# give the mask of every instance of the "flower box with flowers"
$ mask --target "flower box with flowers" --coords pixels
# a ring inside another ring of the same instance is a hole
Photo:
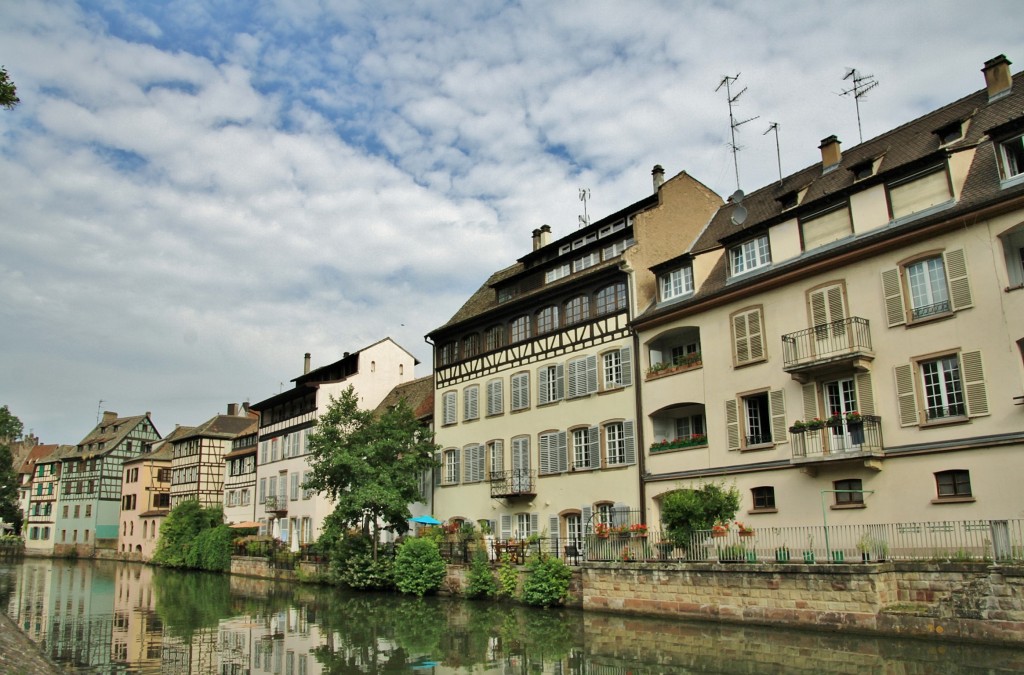
[[[609,536],[611,528],[608,524],[604,523],[597,523],[594,528],[594,532],[597,537],[603,539],[607,539]]]
[[[612,532],[621,538],[627,538],[632,536],[630,530],[630,526],[624,525],[621,525],[612,527]]]
[[[653,363],[647,370],[647,379],[652,379],[700,367],[702,366],[702,358],[700,352],[695,352],[690,354],[677,357],[670,361]]]
[[[649,450],[653,453],[688,447],[707,446],[707,434],[694,434],[686,437],[678,437],[672,440],[666,439],[659,442],[652,443]]]
[[[753,537],[756,531],[751,527],[739,521],[735,521],[738,530],[739,536],[744,537]]]
[[[646,524],[641,523],[637,523],[629,526],[630,531],[633,537],[640,538],[646,538],[648,535],[648,528]]]
[[[716,522],[713,526],[711,532],[711,536],[714,538],[721,538],[725,537],[728,533],[729,527],[728,523]]]

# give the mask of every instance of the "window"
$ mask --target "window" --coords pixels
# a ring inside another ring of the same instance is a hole
[[[529,373],[524,372],[512,375],[511,380],[511,409],[514,411],[528,409],[530,406],[530,394]]]
[[[543,433],[539,435],[539,474],[547,475],[568,471],[566,445],[567,439],[565,431]]]
[[[852,223],[849,210],[845,203],[840,207],[810,215],[800,220],[800,224],[804,250],[809,250],[852,235]]]
[[[894,370],[896,381],[901,426],[909,426],[952,419],[981,416],[989,414],[983,365],[980,350],[923,359],[916,363],[918,380],[915,384],[914,364],[896,366]],[[917,393],[918,389],[922,394],[923,407],[919,407]]]
[[[776,509],[774,487],[772,486],[760,486],[751,489],[752,494],[753,510],[772,510]]]
[[[1024,226],[1019,228],[1015,231],[1000,235],[1002,243],[1010,289],[1024,287]]]
[[[603,384],[604,389],[609,389],[631,385],[631,348],[626,347],[602,354],[602,362]]]
[[[558,306],[550,306],[540,310],[537,315],[537,335],[542,335],[554,331],[558,326]]]
[[[443,393],[442,400],[442,425],[451,425],[457,423],[457,393],[453,391]]]
[[[483,445],[475,444],[471,444],[464,447],[465,465],[465,475],[464,479],[466,483],[479,482],[484,480],[486,463],[485,448]]]
[[[605,424],[605,451],[608,465],[623,465],[635,463],[635,453],[633,427],[632,421],[617,423]]]
[[[675,418],[675,438],[682,439],[692,438],[705,435],[704,417],[701,413]]]
[[[516,515],[517,523],[517,535],[521,538],[526,538],[533,534],[538,530],[539,521],[537,514],[525,513],[520,513]]]
[[[470,385],[465,388],[463,392],[463,401],[464,405],[463,418],[464,421],[479,419],[479,385]]]
[[[488,472],[490,477],[495,478],[501,477],[503,473],[503,440],[496,440],[487,443],[488,463]]]
[[[764,360],[766,356],[764,348],[763,322],[761,308],[757,308],[741,310],[731,316],[733,347],[734,365],[738,366]]]
[[[511,326],[511,342],[516,343],[530,338],[530,316],[522,316],[513,320]]]
[[[616,242],[607,246],[602,249],[602,259],[607,260],[619,256],[628,248],[636,243],[634,238],[628,238]]]
[[[661,299],[663,301],[669,300],[690,293],[694,291],[692,268],[688,266],[672,270],[659,276],[659,284]]]
[[[565,324],[568,326],[583,322],[589,319],[590,299],[588,296],[578,296],[569,300],[565,306]]]
[[[458,484],[460,476],[460,451],[457,449],[450,449],[445,451],[444,456],[444,480],[445,484]]]
[[[456,361],[457,345],[456,341],[450,341],[441,345],[439,352],[438,365],[443,366],[450,365]]]
[[[935,473],[937,492],[938,499],[968,498],[972,496],[969,471],[965,470],[950,470]]]
[[[564,367],[560,364],[541,367],[538,371],[539,394],[538,405],[543,405],[561,400],[564,396]]]
[[[594,355],[570,360],[567,365],[568,398],[576,398],[597,392],[597,359]]]
[[[597,264],[600,262],[600,257],[599,252],[595,251],[573,261],[572,265],[573,269],[573,272],[579,272]]]
[[[570,514],[565,516],[566,536],[566,544],[576,547],[577,552],[582,551],[583,543],[582,520],[580,514]]]
[[[738,400],[730,399],[726,401],[726,416],[728,449],[733,450],[775,443],[787,442],[784,397],[783,390],[770,390],[740,395]]]
[[[548,270],[545,274],[545,283],[551,283],[557,280],[565,277],[570,274],[570,265],[567,263],[556,266],[555,268]]]
[[[576,429],[572,431],[572,465],[574,469],[592,469],[599,468],[599,435],[597,427]]]
[[[841,506],[864,505],[862,482],[859,478],[834,481],[833,486],[835,497],[835,506]]]
[[[615,283],[598,291],[596,301],[596,311],[598,316],[602,316],[616,311],[620,311],[626,308],[626,283]]]
[[[462,358],[469,358],[475,356],[479,353],[480,343],[479,336],[476,332],[465,337],[462,344]]]
[[[1024,174],[1024,135],[999,143],[1001,178],[1005,181]]]
[[[882,272],[882,281],[888,326],[891,327],[909,322],[913,322],[967,308],[973,305],[964,251],[958,248],[941,254],[918,259],[906,264],[901,268],[889,269]]]
[[[289,496],[291,501],[295,501],[299,499],[299,493],[300,477],[298,472],[292,472],[290,475],[290,492]]]
[[[771,259],[768,234],[764,234],[735,246],[730,249],[730,269],[733,276],[741,274],[771,264]]]
[[[610,525],[614,524],[614,515],[613,505],[609,503],[602,503],[597,505],[596,512],[596,522],[601,524]]]
[[[503,413],[503,381],[501,378],[492,380],[487,383],[487,416],[499,415]]]
[[[505,336],[505,327],[500,325],[490,327],[485,333],[485,349],[488,351],[494,350],[504,346]]]

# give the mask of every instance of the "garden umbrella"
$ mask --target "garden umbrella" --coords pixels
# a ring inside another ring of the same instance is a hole
[[[443,524],[438,520],[428,515],[423,515],[412,518],[411,521],[417,523],[431,525],[438,525]]]

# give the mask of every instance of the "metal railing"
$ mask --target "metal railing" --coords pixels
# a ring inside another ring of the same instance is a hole
[[[870,328],[868,320],[858,317],[851,317],[846,319],[834,321],[782,336],[783,350],[783,369],[789,369],[812,364],[818,361],[831,359],[835,357],[872,351]]]
[[[265,512],[271,513],[272,512],[287,512],[287,498],[284,496],[275,496],[267,496],[265,502]]]
[[[948,300],[933,304],[914,308],[911,309],[912,319],[916,320],[939,314],[949,313],[951,310],[951,306]]]
[[[881,427],[881,418],[877,416],[865,415],[858,421],[842,420],[836,423],[831,423],[821,428],[790,429],[793,458],[797,460],[838,460],[853,456],[861,457],[865,453],[879,456],[884,450]]]
[[[536,473],[525,469],[516,469],[508,471],[492,473],[489,480],[490,484],[490,497],[495,498],[523,496],[532,496],[536,494]]]
[[[734,527],[724,532],[702,531],[695,533],[686,541],[675,540],[665,531],[651,530],[643,537],[610,534],[606,537],[588,533],[585,559],[591,561],[640,561],[782,563],[830,563],[904,561],[945,561],[949,562],[1024,561],[1024,519],[1001,520],[939,521],[857,525],[833,525],[825,526],[770,527],[756,528],[743,534]]]

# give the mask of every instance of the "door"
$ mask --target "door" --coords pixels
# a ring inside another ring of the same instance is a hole
[[[818,358],[826,357],[831,354],[844,353],[849,350],[850,342],[847,323],[845,321],[845,303],[843,285],[834,284],[810,293],[809,298],[811,320],[814,331],[812,346],[813,355]]]
[[[857,406],[855,381],[851,378],[827,382],[825,386],[825,397],[826,409],[829,416],[839,416],[843,418],[840,424],[829,428],[829,451],[834,452],[857,451],[863,442],[863,436],[859,435],[855,440],[851,435],[844,415],[858,410]]]
[[[512,440],[512,488],[514,493],[523,493],[528,492],[530,485],[530,470],[529,439],[525,438],[518,438]]]

